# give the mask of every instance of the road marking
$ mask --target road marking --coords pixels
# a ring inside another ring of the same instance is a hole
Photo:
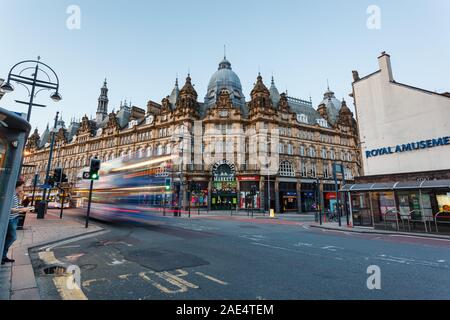
[[[168,280],[164,277],[167,277],[187,287],[194,289],[198,289],[200,287],[187,281],[181,278],[182,277],[184,277],[188,275],[188,272],[178,269],[180,270],[175,270],[179,273],[176,275],[172,274],[168,272],[163,272],[158,274],[159,277],[163,276],[162,278],[166,280]]]
[[[43,261],[48,265],[63,265],[63,263],[57,259],[56,258],[53,252],[45,251],[38,253],[39,258]]]
[[[325,246],[320,248],[323,250],[328,250],[326,251],[336,252],[338,250],[344,250],[344,248],[332,246]]]
[[[149,272],[143,272],[139,273],[139,276],[145,280],[151,283],[154,287],[158,289],[162,292],[168,294],[170,294],[183,293],[188,291],[188,288],[184,285],[172,279],[152,271],[147,271]],[[168,288],[162,285],[149,277],[148,275],[155,275],[161,278],[178,288],[178,290],[171,290]]]
[[[299,242],[299,243],[293,245],[296,247],[311,247],[314,245],[312,244]]]
[[[213,277],[200,272],[195,272],[196,274],[212,281],[225,286],[229,284],[228,283],[220,280]]]
[[[88,287],[92,284],[98,282],[104,282],[109,281],[105,278],[99,278],[101,279],[97,279],[87,280],[82,283],[83,288],[84,287]]]
[[[75,283],[73,279],[73,275],[64,275],[66,276],[55,277],[53,278],[53,282],[63,300],[75,300],[79,301],[84,300],[88,300],[87,296],[84,294],[80,287]],[[73,288],[69,290],[67,285],[70,282]]]
[[[79,253],[81,254],[75,254],[67,256],[64,258],[71,262],[74,262],[86,254],[82,253]]]
[[[37,250],[39,251],[50,251],[54,248],[64,245],[83,240],[93,237],[102,235],[111,231],[107,230],[103,230],[101,231],[97,231],[84,235],[70,239],[57,242],[51,245],[45,246],[42,247]]]
[[[251,244],[256,245],[270,248],[275,249],[298,253],[298,251],[286,248],[270,245],[259,243],[254,242],[254,243]]]
[[[133,274],[127,274],[123,275],[119,275],[118,278],[122,280],[129,280],[129,277],[133,276]]]

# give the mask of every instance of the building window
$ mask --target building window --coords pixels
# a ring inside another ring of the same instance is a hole
[[[307,177],[307,171],[308,173],[307,164],[304,162],[302,165],[302,175],[303,177]]]
[[[293,145],[292,144],[288,144],[288,153],[289,155],[293,155]]]
[[[289,161],[282,161],[280,165],[279,172],[280,176],[289,177],[295,177],[295,171],[292,165]]]
[[[314,162],[311,166],[311,170],[310,173],[312,177],[316,177],[317,173],[317,167],[315,163]]]
[[[331,150],[330,153],[330,158],[331,160],[335,160],[335,154],[334,150]]]
[[[310,147],[309,150],[309,156],[314,158],[316,156],[316,152],[314,147]]]
[[[322,157],[323,159],[327,159],[327,151],[324,147],[322,150]]]
[[[300,148],[300,154],[301,156],[305,156],[305,146],[301,145]]]
[[[284,154],[285,152],[285,147],[283,143],[280,143],[279,146],[279,152],[280,154]]]
[[[326,164],[324,166],[324,172],[323,170],[324,174],[324,178],[328,178],[330,177],[329,172],[329,166],[330,165]]]
[[[308,123],[308,118],[305,114],[301,114],[299,115],[298,116],[298,121],[302,123]]]

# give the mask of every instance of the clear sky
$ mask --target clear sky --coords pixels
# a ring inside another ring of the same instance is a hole
[[[39,0],[0,0],[0,78],[6,78],[9,70],[16,62],[41,56],[43,61],[53,67],[60,77],[63,101],[57,104],[51,101],[47,92],[41,92],[35,102],[49,105],[46,109],[33,109],[32,124],[42,132],[47,122],[52,123],[56,111],[61,111],[66,124],[73,115],[79,118],[85,114],[95,116],[97,101],[104,78],[108,79],[110,104],[108,110],[117,109],[121,100],[132,100],[133,105],[145,108],[148,100],[160,101],[171,92],[178,72],[182,86],[189,69],[201,102],[205,95],[208,82],[223,56],[223,46],[227,45],[227,56],[242,82],[245,94],[248,98],[259,69],[268,87],[273,72],[279,91],[288,90],[289,95],[306,99],[311,95],[315,107],[321,102],[329,79],[331,88],[340,100],[344,96],[352,108],[352,100],[347,96],[351,92],[352,70],[357,70],[363,76],[378,70],[377,58],[383,50],[391,54],[395,80],[437,92],[450,91],[449,71],[450,67],[450,0],[317,0],[313,1],[287,0],[194,0],[188,1],[126,0]],[[16,90],[0,100],[0,107],[25,112],[27,107],[15,104],[14,100],[28,100],[26,89],[16,85]],[[66,23],[70,15],[66,12],[69,5],[77,5],[81,10],[81,29],[69,30]],[[381,29],[368,29],[367,22],[371,15],[366,12],[370,5],[377,5],[381,11]]]

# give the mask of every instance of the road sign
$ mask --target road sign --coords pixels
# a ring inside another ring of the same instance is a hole
[[[52,188],[52,186],[48,184],[42,184],[44,185],[40,185],[39,188],[44,189],[48,189]]]
[[[83,180],[90,180],[90,172],[83,172]]]

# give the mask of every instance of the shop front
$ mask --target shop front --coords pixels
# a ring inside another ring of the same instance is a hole
[[[208,181],[195,181],[192,186],[191,189],[190,200],[191,198],[191,207],[194,208],[207,208],[208,206]]]
[[[240,194],[239,192],[239,209],[261,209],[261,203],[260,180],[260,176],[242,176],[238,177]]]
[[[336,213],[337,201],[337,197],[336,193],[335,186],[334,184],[324,184],[323,186],[323,190],[324,208],[326,212]]]
[[[237,201],[237,185],[235,165],[225,160],[214,164],[212,173],[213,177],[211,196],[211,210],[235,210],[238,204]]]
[[[308,213],[317,211],[316,210],[316,204],[317,204],[319,200],[317,198],[317,193],[315,189],[315,185],[312,183],[302,183],[301,188],[301,211],[304,213]]]
[[[279,191],[280,207],[281,213],[295,212],[296,214],[298,211],[298,203],[297,182],[285,182],[281,181],[279,184]]]

